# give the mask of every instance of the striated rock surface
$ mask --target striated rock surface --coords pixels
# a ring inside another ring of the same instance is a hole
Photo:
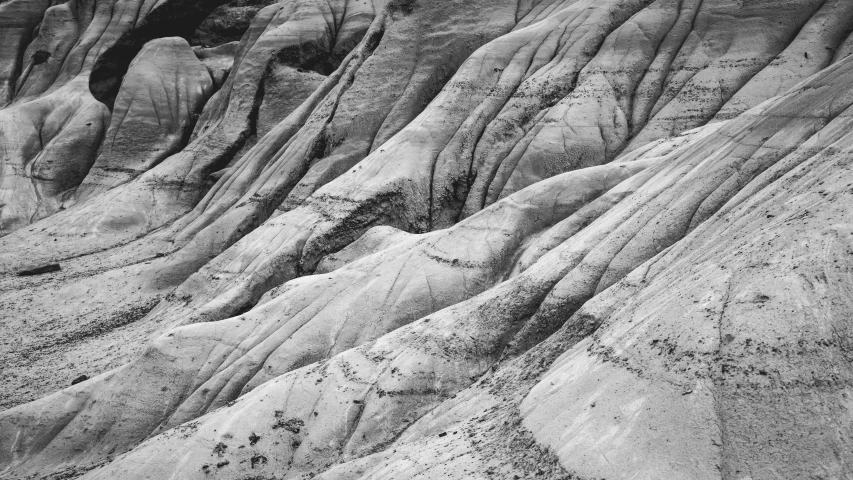
[[[112,112],[111,121],[101,145],[99,155],[76,191],[75,201],[82,202],[138,176],[156,165],[171,154],[181,150],[185,145],[203,105],[212,93],[213,83],[207,68],[195,56],[185,40],[173,37],[153,41],[146,44],[131,64],[117,96]]]
[[[0,177],[0,235],[4,235],[21,227],[57,212],[73,194],[93,165],[110,120],[110,109],[89,91],[93,72],[108,79],[128,64],[153,29],[162,34],[180,31],[202,14],[216,6],[214,1],[187,8],[180,0],[164,1],[123,0],[100,2],[74,1],[52,6],[27,0],[4,3],[4,22],[9,22],[8,31],[4,25],[4,38],[8,33],[11,43],[4,45],[0,62],[12,72],[4,88],[11,104],[0,112],[0,143],[2,150]],[[131,57],[120,61],[103,59],[116,56],[116,50]],[[103,95],[105,80],[101,78],[95,92]],[[148,80],[161,80],[152,73]]]
[[[844,0],[372,0],[186,3],[181,0],[49,3],[15,0],[0,5],[0,28],[11,41],[0,47],[0,144],[0,365],[0,478],[316,478],[339,479],[520,478],[845,478],[853,476],[851,265],[853,110],[853,6]]]

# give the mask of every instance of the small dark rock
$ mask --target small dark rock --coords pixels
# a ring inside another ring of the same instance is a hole
[[[52,53],[42,50],[38,50],[32,54],[31,58],[34,65],[39,65],[46,62],[50,57]]]
[[[262,464],[260,465],[266,464],[268,460],[265,456],[261,455],[256,455],[250,458],[251,468],[254,469],[257,464]]]
[[[37,267],[25,270],[19,271],[17,276],[30,276],[37,275],[59,271],[61,270],[60,264],[48,264]]]
[[[81,375],[72,380],[71,385],[75,385],[84,381],[88,380],[90,378],[86,375],[84,374],[82,375]]]
[[[294,434],[299,434],[301,429],[304,425],[304,421],[300,419],[296,418],[292,418],[285,421],[280,420],[275,423],[272,427],[274,429],[283,428],[288,431]]]
[[[228,448],[226,444],[219,442],[213,449],[212,453],[217,455],[220,457],[222,457]]]

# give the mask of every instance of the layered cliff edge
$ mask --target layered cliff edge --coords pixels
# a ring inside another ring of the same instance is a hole
[[[9,0],[0,8],[0,268],[0,478],[313,478],[346,479],[507,478],[845,478],[853,475],[853,276],[853,3],[843,0],[291,0],[278,3],[168,0]]]

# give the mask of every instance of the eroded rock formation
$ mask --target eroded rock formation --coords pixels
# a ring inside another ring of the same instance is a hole
[[[96,2],[45,3],[15,0],[0,5],[0,26],[11,41],[0,47],[0,75],[7,104],[0,112],[0,319],[4,389],[0,403],[0,478],[452,478],[844,478],[851,475],[851,261],[853,97],[853,3],[841,0],[440,0],[289,0],[278,3]]]

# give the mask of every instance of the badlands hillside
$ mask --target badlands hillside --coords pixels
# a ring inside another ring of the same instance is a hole
[[[0,479],[734,479],[853,479],[853,0],[278,0],[1,0],[0,16]]]

